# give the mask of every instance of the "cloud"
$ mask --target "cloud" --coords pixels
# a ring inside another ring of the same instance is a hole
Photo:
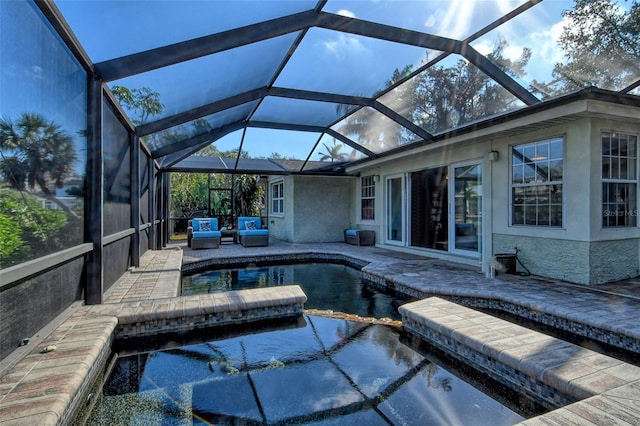
[[[541,33],[536,33],[532,34],[532,39],[536,42],[541,42],[538,46],[538,50],[546,57],[552,59],[553,62],[557,62],[561,60],[564,55],[562,48],[559,46],[558,41],[564,30],[569,24],[568,19],[563,19],[563,20],[553,25],[548,31]]]
[[[486,56],[487,55],[493,50],[494,46],[488,39],[482,39],[478,44],[474,44],[473,46],[475,50],[476,50],[481,54]]]
[[[475,0],[453,0],[446,2],[438,2],[433,4],[440,5],[427,18],[423,23],[428,32],[451,38],[464,38],[468,33],[474,18],[473,14],[476,3]],[[428,7],[432,7],[433,3],[425,2]]]
[[[338,58],[341,59],[348,55],[366,52],[367,48],[362,44],[360,40],[352,36],[340,33],[337,37],[331,40],[324,41],[323,44],[327,51]]]
[[[355,13],[350,11],[346,9],[342,9],[337,12],[337,15],[346,16],[344,17],[354,18],[356,17]]]

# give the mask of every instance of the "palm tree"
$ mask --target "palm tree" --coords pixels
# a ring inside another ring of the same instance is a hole
[[[233,184],[234,204],[235,215],[240,216],[260,216],[260,204],[263,194],[263,187],[258,183],[259,177],[251,175],[239,175],[234,178]]]
[[[332,162],[337,161],[345,161],[348,156],[344,153],[340,152],[343,147],[343,145],[337,142],[334,137],[333,142],[333,146],[329,147],[326,143],[322,143],[326,150],[326,153],[320,152],[321,157],[320,161],[324,161],[329,160]]]
[[[13,122],[9,119],[0,118],[0,150],[11,152],[11,156],[3,156],[0,160],[0,170],[11,187],[18,190],[25,190],[25,185],[32,189],[37,186],[41,191],[44,197],[53,202],[70,215],[77,218],[76,213],[55,197],[54,192],[48,187],[52,183],[57,187],[62,187],[66,178],[70,176],[73,171],[73,165],[77,158],[72,137],[53,121],[49,121],[41,115],[36,113],[23,113],[17,121]]]

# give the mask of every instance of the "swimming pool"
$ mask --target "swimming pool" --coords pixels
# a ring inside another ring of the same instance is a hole
[[[109,379],[104,386],[89,424],[94,425],[133,424],[245,424],[249,425],[282,424],[341,425],[349,424],[388,425],[510,425],[523,420],[525,416],[504,403],[508,399],[501,394],[487,395],[444,368],[431,356],[415,349],[403,342],[399,331],[394,327],[305,315],[296,323],[286,322],[274,329],[272,324],[262,329],[247,329],[199,343],[186,343],[173,349],[130,354],[119,358]]]
[[[345,265],[332,263],[301,263],[295,264],[256,266],[232,269],[218,269],[182,276],[182,295],[188,295],[271,286],[295,284],[300,285],[308,298],[304,308],[324,310],[332,310],[367,317],[400,319],[397,307],[411,299],[405,295],[387,290],[378,289],[368,285],[364,282],[360,271]]]

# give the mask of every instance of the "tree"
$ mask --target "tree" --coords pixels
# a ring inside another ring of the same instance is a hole
[[[149,117],[160,114],[164,111],[164,106],[160,100],[160,94],[146,87],[130,89],[123,86],[114,86],[110,89],[120,104],[127,109],[138,114],[138,119],[133,121],[138,124],[147,122]]]
[[[170,183],[171,189],[170,200],[171,210],[175,216],[190,218],[194,216],[197,211],[208,211],[208,196],[209,186],[207,174],[199,173],[191,173],[175,172],[170,174]]]
[[[71,246],[70,241],[76,245],[82,237],[82,232],[78,233],[78,225],[76,221],[69,221],[67,215],[62,211],[43,208],[34,196],[11,189],[1,189],[0,194],[0,249],[1,261],[0,267],[4,268],[58,251]]]
[[[337,161],[345,161],[347,158],[347,154],[340,152],[343,147],[343,145],[337,142],[335,138],[333,140],[333,144],[331,147],[324,143],[323,144],[324,148],[325,146],[326,153],[319,152],[321,153],[317,154],[321,156],[320,161],[324,161],[329,160],[332,162]]]
[[[53,202],[70,215],[77,218],[79,216],[56,197],[50,186],[62,187],[66,178],[70,176],[73,171],[73,166],[77,158],[72,137],[63,130],[55,122],[46,120],[42,115],[34,113],[23,113],[15,123],[9,119],[0,118],[0,149],[4,152],[0,164],[0,170],[9,186],[20,191],[24,190],[28,187],[32,189],[38,187],[45,198]],[[12,155],[5,156],[4,151],[10,152]]]
[[[518,100],[495,81],[467,61],[462,59],[448,67],[434,65],[418,76],[412,88],[415,92],[410,115],[413,122],[432,133],[436,133],[468,123],[485,117],[503,112],[513,107]],[[531,55],[531,50],[525,48],[518,60],[510,60],[503,55],[508,44],[504,39],[498,38],[494,48],[486,57],[494,63],[506,73],[512,76],[522,75]],[[406,97],[412,94],[401,94]]]
[[[234,177],[233,183],[234,207],[236,216],[260,216],[260,206],[264,192],[264,188],[259,184],[259,177],[252,175],[238,175]]]
[[[429,67],[423,72],[401,84],[384,96],[384,103],[397,111],[403,116],[430,133],[438,133],[485,117],[503,112],[513,107],[518,100],[494,80],[466,60],[461,59],[450,66],[436,65]],[[360,144],[375,152],[400,146],[409,142],[414,135],[404,128],[391,120],[381,123],[373,121],[373,110],[364,108],[349,116],[339,130],[344,135],[354,134],[358,136]],[[493,49],[487,57],[502,70],[511,76],[522,75],[531,55],[531,50],[525,48],[519,58],[512,60],[505,57],[504,53],[509,44],[504,39],[498,38]],[[412,73],[412,66],[408,65],[401,69],[396,69],[387,83],[387,87],[394,85]]]
[[[0,259],[6,259],[20,247],[23,242],[20,235],[20,229],[14,221],[8,216],[6,214],[0,213]],[[0,267],[3,267],[4,262],[0,262],[1,263]]]
[[[628,10],[615,1],[609,0],[576,0],[574,9],[563,12],[563,16],[568,20],[569,24],[565,26],[558,42],[564,53],[565,61],[555,65],[553,72],[553,82],[535,84],[541,88],[540,92],[546,95],[555,95],[592,85],[602,88],[614,90],[621,90],[636,81],[640,75],[640,2],[633,0]]]

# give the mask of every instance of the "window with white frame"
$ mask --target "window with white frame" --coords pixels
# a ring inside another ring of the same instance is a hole
[[[375,220],[375,181],[374,176],[366,176],[361,178],[361,220]]]
[[[633,227],[637,226],[638,209],[637,204],[637,136],[611,132],[602,132],[602,219],[603,227]]]
[[[284,183],[281,181],[276,183],[271,184],[271,213],[274,215],[284,215]]]
[[[512,225],[520,225],[563,227],[563,170],[564,142],[562,137],[512,146],[512,171],[511,175],[512,191]]]

